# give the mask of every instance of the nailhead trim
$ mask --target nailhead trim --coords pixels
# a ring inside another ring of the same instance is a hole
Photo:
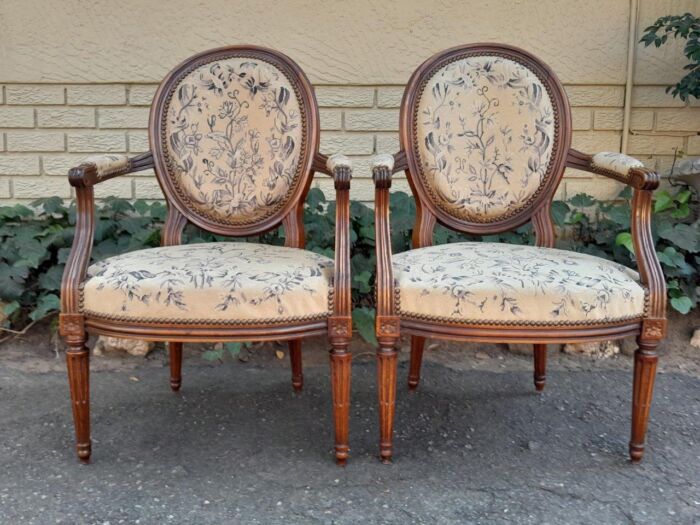
[[[236,319],[186,319],[163,317],[165,318],[149,318],[133,317],[117,315],[108,315],[85,310],[81,312],[87,316],[85,317],[113,321],[128,321],[146,324],[163,324],[200,325],[208,324],[215,325],[229,325],[240,326],[262,324],[287,324],[299,322],[321,320],[328,318],[331,314],[331,312],[302,316],[284,317],[260,319],[248,319],[244,320]]]

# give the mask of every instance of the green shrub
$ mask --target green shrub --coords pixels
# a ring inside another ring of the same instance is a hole
[[[75,208],[57,197],[34,202],[30,207],[20,205],[0,207],[0,298],[4,302],[5,328],[17,329],[59,311],[60,281],[74,234]],[[667,278],[671,306],[682,313],[688,313],[698,305],[700,234],[697,202],[687,187],[672,193],[660,191],[655,194],[653,228],[657,252]],[[630,230],[630,191],[625,189],[614,203],[602,203],[584,194],[577,195],[565,202],[555,200],[552,211],[555,222],[562,230],[557,246],[612,259],[631,267],[635,266]],[[93,261],[119,253],[158,245],[167,208],[161,203],[110,198],[102,201],[97,208]],[[374,211],[361,203],[351,203],[351,243],[352,294],[356,327],[365,339],[374,342],[373,325],[375,254]],[[334,246],[335,202],[327,202],[320,190],[312,188],[307,199],[304,219],[308,249],[332,258]],[[415,211],[414,198],[399,191],[391,196],[392,245],[395,253],[409,249]],[[528,224],[512,232],[482,237],[483,241],[533,244],[534,238],[532,227]],[[435,244],[481,239],[437,226],[435,233]],[[190,243],[227,240],[189,225],[185,230],[184,241]],[[284,243],[284,232],[281,228],[247,240],[279,245]]]
[[[688,73],[673,86],[669,86],[666,91],[671,92],[674,97],[678,96],[681,100],[686,101],[689,97],[700,98],[700,18],[693,16],[690,12],[682,15],[671,15],[658,18],[654,24],[645,29],[645,33],[640,41],[647,47],[653,44],[658,48],[667,42],[669,35],[686,40],[683,52],[689,63],[683,67]]]

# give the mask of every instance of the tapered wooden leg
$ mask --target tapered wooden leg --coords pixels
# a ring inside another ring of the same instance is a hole
[[[419,383],[420,377],[420,371],[426,338],[419,336],[411,336],[411,344],[410,365],[408,377],[408,385],[409,389],[416,389]]]
[[[393,446],[393,427],[395,407],[396,391],[397,351],[394,345],[380,345],[377,352],[378,368],[378,388],[380,435],[380,457],[383,463],[387,463],[391,462]]]
[[[653,393],[658,356],[656,351],[657,341],[651,343],[639,341],[639,347],[635,354],[633,389],[632,418],[631,440],[629,446],[630,459],[634,462],[640,462],[643,456],[646,431]]]
[[[335,433],[335,452],[336,462],[341,466],[345,464],[349,455],[349,423],[350,401],[350,385],[351,355],[348,351],[348,344],[339,344],[333,343],[330,356],[331,366],[332,399],[333,405]]]
[[[534,344],[534,384],[537,391],[543,391],[545,386],[546,374],[547,346],[546,344]]]
[[[81,462],[88,463],[91,455],[89,389],[89,352],[84,340],[82,342],[72,341],[68,346],[66,353],[69,385],[70,389],[75,430],[77,454]]]
[[[295,391],[301,391],[303,387],[302,359],[301,354],[301,339],[289,340],[289,351],[292,374],[292,384]]]
[[[168,345],[169,351],[170,373],[170,383],[172,391],[179,391],[181,384],[182,354],[183,343],[179,342],[169,342]]]

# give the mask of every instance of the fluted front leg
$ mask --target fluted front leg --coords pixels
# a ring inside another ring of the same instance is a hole
[[[634,462],[640,462],[644,453],[644,445],[653,393],[658,357],[656,350],[658,341],[648,342],[639,341],[639,349],[635,353],[633,388],[632,419],[631,439],[629,446],[630,459]]]
[[[302,358],[301,349],[302,342],[301,339],[289,340],[289,348],[290,362],[292,373],[292,383],[294,390],[298,392],[302,390],[303,386]]]
[[[409,389],[416,389],[419,383],[421,366],[425,343],[426,341],[425,337],[417,336],[412,336],[411,339],[410,367],[408,377],[408,385]]]
[[[394,345],[380,344],[377,351],[377,359],[378,375],[377,379],[379,410],[380,438],[380,457],[383,463],[390,463],[393,451],[393,429],[396,394],[397,358],[397,351]]]
[[[91,451],[89,391],[89,352],[84,340],[69,343],[66,354],[68,374],[75,430],[77,454],[80,460],[85,463],[89,462]]]
[[[349,423],[351,355],[348,351],[348,344],[333,343],[330,356],[331,366],[332,395],[335,435],[335,455],[337,463],[341,466],[345,464],[349,455]]]
[[[182,355],[183,343],[179,342],[168,342],[169,353],[170,375],[170,381],[171,389],[176,392],[180,390],[181,384]]]

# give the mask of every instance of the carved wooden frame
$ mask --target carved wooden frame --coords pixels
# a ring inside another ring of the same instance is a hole
[[[298,390],[302,388],[301,357],[301,338],[328,334],[331,350],[331,374],[335,429],[335,456],[338,464],[344,464],[348,456],[350,373],[351,356],[348,350],[351,335],[350,236],[350,191],[351,167],[344,163],[336,163],[332,170],[328,166],[328,158],[319,152],[319,111],[312,86],[299,66],[288,57],[276,51],[255,46],[231,46],[201,53],[180,64],[165,79],[156,93],[151,112],[149,135],[152,151],[130,159],[126,169],[100,176],[94,164],[83,164],[69,171],[69,183],[75,188],[77,213],[75,238],[66,265],[61,287],[60,331],[67,344],[68,371],[79,458],[88,462],[91,452],[89,413],[89,352],[85,344],[87,333],[169,342],[172,390],[179,390],[183,341],[289,341],[293,387]],[[195,323],[141,322],[91,317],[80,310],[80,294],[90,260],[95,224],[93,187],[100,182],[122,175],[151,168],[155,170],[167,201],[168,211],[162,234],[162,246],[179,245],[185,225],[190,222],[216,234],[237,237],[259,234],[282,225],[285,230],[285,246],[304,249],[303,206],[315,172],[332,176],[336,192],[336,223],[335,260],[332,310],[327,318],[292,321],[285,323]],[[228,56],[248,56],[272,63],[287,75],[300,99],[305,123],[304,151],[300,161],[301,176],[293,194],[280,210],[252,224],[220,224],[202,217],[191,210],[175,194],[165,172],[167,168],[159,138],[163,106],[173,82],[186,70],[201,62]]]
[[[545,381],[546,344],[612,340],[635,335],[639,345],[635,358],[630,456],[633,461],[641,460],[657,359],[656,346],[666,333],[666,286],[654,246],[650,227],[652,194],[659,184],[659,174],[645,168],[634,168],[626,175],[595,167],[590,156],[570,148],[571,132],[570,108],[564,89],[554,73],[536,57],[518,48],[497,44],[470,44],[443,51],[426,60],[413,74],[405,90],[401,106],[399,134],[402,149],[393,156],[393,166],[378,162],[374,167],[377,267],[376,290],[377,300],[378,378],[380,425],[380,456],[385,461],[391,460],[396,374],[396,347],[401,332],[411,335],[411,358],[408,382],[410,389],[418,386],[423,349],[427,338],[480,342],[533,343],[535,364],[534,381],[537,390],[543,390]],[[434,227],[438,223],[461,232],[485,235],[511,230],[530,220],[534,226],[537,246],[552,247],[556,238],[550,211],[552,201],[566,166],[595,173],[623,182],[635,189],[632,204],[632,234],[641,282],[647,291],[647,306],[643,317],[591,325],[542,325],[509,323],[469,324],[403,316],[398,307],[392,265],[389,207],[392,173],[405,171],[416,202],[417,214],[412,237],[413,248],[431,246]],[[542,192],[523,210],[498,222],[471,222],[451,216],[436,207],[425,190],[418,174],[414,119],[418,94],[433,71],[457,57],[474,55],[505,56],[532,68],[546,85],[558,115],[558,145],[553,152],[551,174]]]

